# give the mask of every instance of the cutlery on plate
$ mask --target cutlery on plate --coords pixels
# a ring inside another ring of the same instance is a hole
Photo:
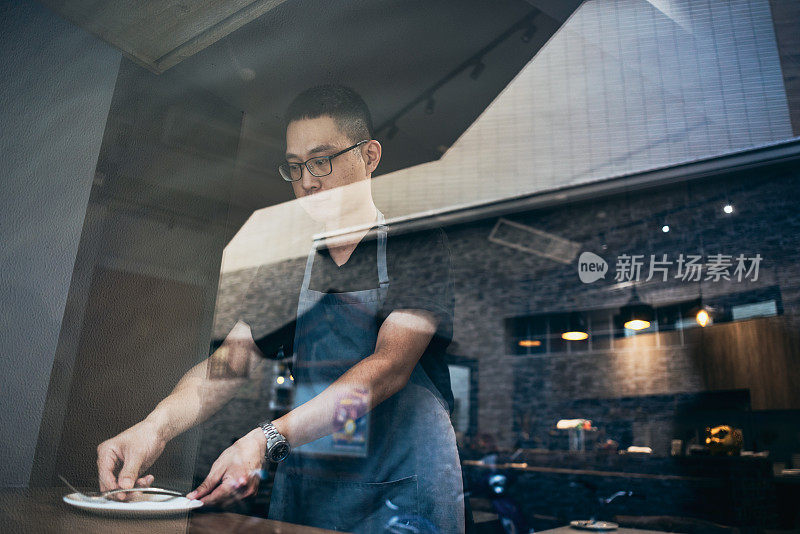
[[[135,492],[149,494],[154,494],[167,495],[175,497],[181,497],[185,496],[183,492],[161,488],[147,487],[138,487],[127,489],[116,489],[103,492],[95,491],[84,492],[77,489],[72,485],[62,476],[58,475],[59,479],[74,492],[82,496],[92,499],[105,499],[109,496],[122,493],[131,493]]]

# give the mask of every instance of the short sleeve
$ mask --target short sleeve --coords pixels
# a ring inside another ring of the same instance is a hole
[[[257,328],[250,327],[255,343],[264,356],[268,358],[278,358],[284,356],[290,356],[293,352],[293,346],[296,321],[292,321],[277,329],[269,331],[263,331]]]

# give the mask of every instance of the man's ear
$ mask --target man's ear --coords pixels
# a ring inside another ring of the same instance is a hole
[[[366,166],[367,173],[370,174],[375,171],[380,161],[382,152],[382,148],[379,142],[373,139],[364,145],[363,152],[362,152]]]

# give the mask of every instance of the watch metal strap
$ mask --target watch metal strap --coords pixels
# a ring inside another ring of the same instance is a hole
[[[269,460],[278,462],[283,460],[288,454],[288,442],[284,436],[280,434],[271,422],[265,420],[260,426],[267,440],[266,458]],[[277,444],[281,444],[280,452],[274,450],[274,448]]]

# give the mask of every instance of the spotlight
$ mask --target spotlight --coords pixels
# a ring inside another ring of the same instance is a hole
[[[478,78],[482,73],[485,68],[485,64],[481,61],[479,60],[475,65],[469,75],[470,78],[474,80],[478,79]]]
[[[670,226],[665,224],[661,229],[663,233],[668,233],[670,230]]]
[[[730,204],[726,204],[723,208],[724,213],[729,214],[731,214],[734,210],[733,206]]]
[[[429,97],[426,104],[425,109],[425,113],[429,115],[433,114],[434,113],[435,105],[435,101],[433,97]]]

